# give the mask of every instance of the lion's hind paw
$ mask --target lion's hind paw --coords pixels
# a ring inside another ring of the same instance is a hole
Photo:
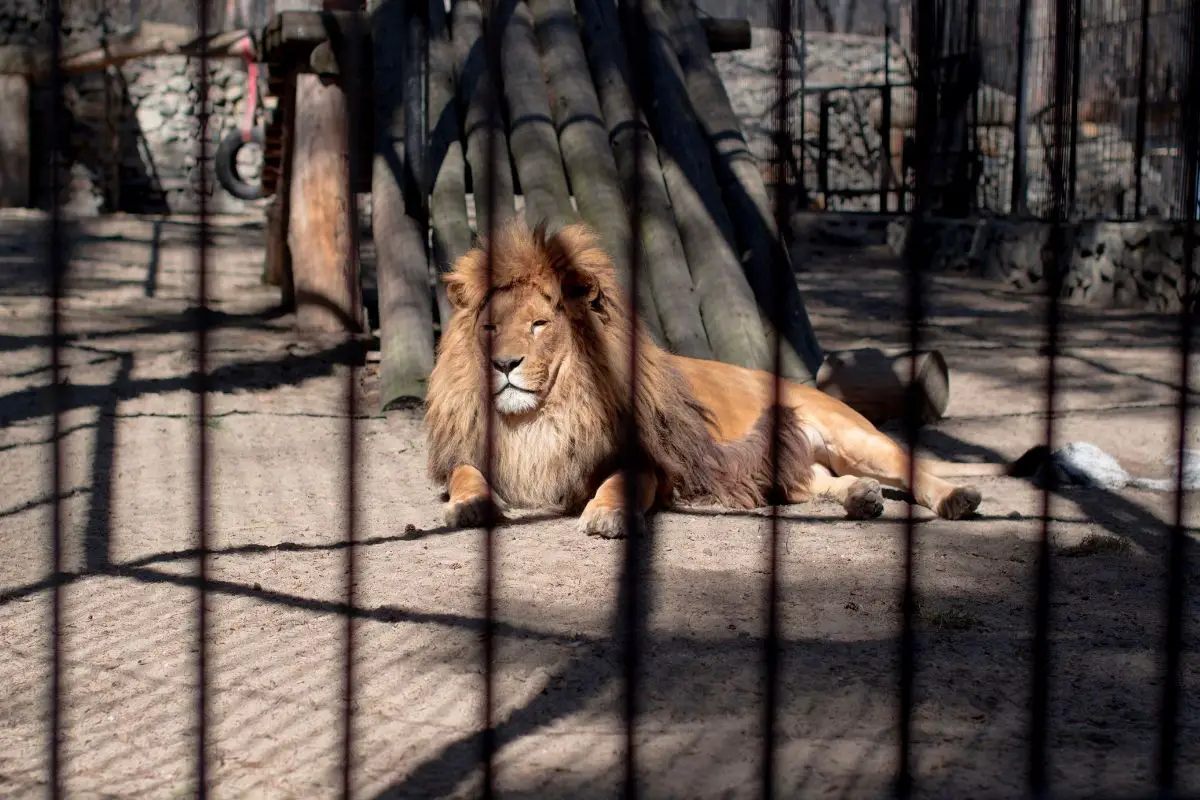
[[[445,520],[447,525],[452,528],[475,528],[498,524],[504,519],[501,509],[484,494],[467,500],[447,503],[445,507]]]

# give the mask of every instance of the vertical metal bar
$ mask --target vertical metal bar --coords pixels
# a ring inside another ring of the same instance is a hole
[[[344,600],[347,611],[344,621],[343,660],[341,784],[342,797],[348,800],[352,795],[353,769],[355,669],[355,615],[358,570],[357,559],[357,498],[356,469],[358,454],[357,429],[357,371],[362,353],[362,342],[352,330],[347,337],[344,396],[346,418],[345,441],[345,523]],[[356,267],[346,271],[349,298],[358,292],[359,220],[357,193],[363,171],[362,138],[358,121],[371,109],[364,109],[361,92],[364,79],[361,54],[366,42],[363,19],[357,15],[349,20],[347,31],[341,31],[341,51],[338,55],[341,88],[345,96],[346,117],[348,202],[346,211],[349,236],[348,263]],[[410,142],[405,140],[406,153]]]
[[[208,258],[209,222],[208,218],[209,120],[209,94],[208,53],[206,48],[200,52],[198,88],[199,100],[197,113],[199,126],[197,167],[198,177],[197,187],[199,216],[197,250],[198,285],[197,293],[196,338],[197,361],[194,386],[196,398],[196,509],[198,564],[197,648],[196,656],[197,690],[196,703],[196,776],[198,798],[208,796],[209,693],[208,622],[207,593],[209,546],[209,465],[207,413],[208,369]],[[209,0],[197,0],[198,34],[202,42],[208,38]]]
[[[828,90],[822,90],[819,94],[818,167],[818,175],[819,189],[828,204],[829,180],[829,110],[830,103]]]
[[[485,239],[487,288],[490,295],[494,280],[496,217],[496,199],[494,189],[498,176],[498,159],[502,154],[498,145],[496,130],[504,122],[500,110],[502,80],[500,46],[503,33],[500,23],[506,23],[509,16],[496,14],[499,0],[482,0],[484,10],[483,33],[487,71],[480,79],[494,82],[488,97],[488,117],[486,198],[486,230]],[[493,717],[494,695],[494,586],[495,582],[494,545],[494,515],[489,513],[485,516],[484,547],[484,622],[482,634],[482,650],[484,679],[482,732],[483,798],[489,800],[494,796],[494,760],[496,744]],[[492,396],[489,379],[482,382],[481,388],[484,398],[485,424],[484,473],[489,505],[492,501],[495,423]],[[493,337],[485,336],[485,368],[491,364],[493,353]],[[487,312],[490,320],[493,304],[487,303]],[[474,200],[479,203],[478,188]]]
[[[66,120],[63,106],[64,78],[60,64],[62,18],[60,0],[47,0],[47,22],[49,27],[50,89],[48,168],[50,203],[47,242],[47,262],[51,303],[50,337],[51,395],[52,406],[50,436],[51,450],[51,566],[52,592],[50,700],[49,717],[50,729],[48,777],[50,796],[56,800],[64,795],[62,768],[63,715],[62,710],[62,655],[63,651],[62,602],[62,493],[64,464],[61,439],[65,387],[63,383],[61,355],[63,341],[61,303],[67,266],[63,243],[64,235],[59,197],[60,189],[60,148],[67,138],[63,130]]]
[[[625,420],[623,462],[626,542],[620,595],[623,599],[625,636],[623,666],[624,697],[623,712],[625,748],[624,755],[623,796],[628,800],[638,796],[637,772],[638,752],[636,740],[638,705],[638,674],[645,601],[640,593],[644,580],[643,569],[649,558],[652,519],[642,519],[643,529],[639,531],[642,455],[637,411],[638,383],[638,291],[639,273],[642,268],[643,202],[643,176],[641,170],[644,136],[639,132],[634,135],[633,156],[634,170],[632,175],[629,207],[630,235],[629,319],[632,326],[629,355],[629,410]],[[618,0],[619,14],[629,22],[631,68],[632,119],[642,120],[649,104],[644,81],[647,39],[645,10],[641,0]]]
[[[930,154],[937,123],[938,91],[934,78],[937,62],[943,55],[937,0],[916,0],[917,51],[915,156],[917,181],[915,189],[910,238],[916,235],[928,210],[930,199]],[[895,789],[897,797],[906,799],[912,795],[914,780],[912,769],[912,724],[916,667],[915,606],[915,505],[911,502],[907,505],[904,530],[903,585],[901,595],[902,623],[899,641],[899,722],[898,753],[899,765]],[[920,399],[916,372],[924,314],[924,256],[920,248],[909,245],[905,249],[905,264],[907,281],[907,312],[910,364],[904,411],[904,430],[910,456],[907,477],[909,487],[915,487],[917,449],[920,419]]]
[[[1081,85],[1082,24],[1084,9],[1081,2],[1073,2],[1072,7],[1072,51],[1070,115],[1069,170],[1067,185],[1068,192],[1065,219],[1071,217],[1075,212],[1077,189],[1077,166],[1079,123],[1079,108]]]
[[[1149,40],[1150,0],[1142,0],[1140,14],[1140,36],[1137,103],[1136,112],[1134,152],[1134,201],[1133,218],[1141,219],[1143,212],[1143,161],[1145,154],[1147,120]]]
[[[1176,449],[1176,480],[1173,523],[1170,530],[1168,547],[1165,658],[1158,749],[1157,785],[1162,797],[1172,797],[1175,788],[1180,702],[1180,663],[1184,639],[1186,546],[1184,476],[1187,434],[1190,415],[1190,392],[1192,344],[1194,325],[1196,283],[1194,274],[1197,237],[1198,150],[1200,146],[1200,33],[1200,0],[1189,0],[1185,35],[1190,57],[1180,98],[1183,146],[1182,192],[1184,197],[1183,254],[1183,293],[1180,320],[1180,392],[1178,406],[1178,437]]]
[[[1068,141],[1073,142],[1073,133],[1066,133],[1068,92],[1079,75],[1071,73],[1068,62],[1072,32],[1068,28],[1073,10],[1078,10],[1078,0],[1056,0],[1055,27],[1055,75],[1053,117],[1053,142],[1049,156],[1051,176],[1051,211],[1052,221],[1049,259],[1044,259],[1047,281],[1046,336],[1046,401],[1044,436],[1047,449],[1053,451],[1056,434],[1057,368],[1060,321],[1060,298],[1063,281],[1061,262],[1064,225],[1068,203],[1065,171]],[[1048,738],[1050,671],[1052,667],[1049,639],[1052,595],[1051,510],[1052,496],[1057,487],[1053,470],[1046,470],[1043,477],[1041,527],[1035,576],[1035,625],[1033,647],[1029,764],[1030,790],[1035,797],[1045,796],[1049,789]]]
[[[880,213],[889,212],[889,193],[891,181],[892,163],[891,136],[892,112],[892,96],[890,74],[890,61],[891,39],[893,31],[891,21],[890,4],[888,0],[883,1],[884,16],[884,66],[883,71],[884,85],[881,91],[881,121],[880,125],[881,137]]]
[[[786,295],[786,281],[790,279],[786,254],[772,259],[774,284],[770,311],[772,330],[772,434],[769,451],[771,473],[768,568],[767,573],[767,629],[764,642],[765,672],[762,789],[764,798],[774,798],[776,786],[776,742],[778,723],[780,642],[779,627],[779,511],[778,504],[781,493],[779,485],[780,453],[782,342],[783,299]],[[779,33],[777,73],[777,92],[774,166],[776,190],[774,200],[775,224],[780,237],[778,247],[784,247],[782,236],[788,225],[787,159],[791,138],[787,100],[790,94],[788,63],[792,32],[792,0],[778,0],[776,19]],[[822,130],[828,128],[822,115]]]
[[[1028,104],[1028,77],[1030,10],[1030,0],[1019,0],[1018,12],[1017,67],[1013,141],[1013,156],[1010,205],[1010,214],[1015,217],[1025,216],[1027,212],[1027,184],[1026,161],[1028,142],[1027,108]]]

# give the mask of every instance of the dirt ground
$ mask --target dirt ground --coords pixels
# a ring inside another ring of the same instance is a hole
[[[426,478],[424,434],[416,411],[379,416],[368,403],[357,416],[358,578],[356,604],[345,605],[346,377],[335,346],[295,338],[272,290],[259,284],[261,225],[226,219],[214,231],[211,419],[204,431],[211,446],[210,779],[218,797],[320,798],[340,792],[343,637],[349,612],[355,631],[353,785],[359,797],[465,797],[478,793],[481,704],[482,535],[441,528],[440,490]],[[70,797],[176,797],[192,792],[195,772],[197,563],[196,400],[190,390],[195,354],[189,303],[195,288],[194,229],[187,221],[114,217],[80,225],[67,300],[64,526],[63,654],[64,772]],[[914,759],[918,796],[950,798],[1021,797],[1027,772],[1034,569],[1041,494],[1024,481],[999,477],[978,482],[986,497],[976,520],[920,522],[916,568],[919,603]],[[897,667],[904,503],[893,498],[880,521],[850,522],[829,502],[790,507],[782,527],[780,620],[783,636],[777,749],[780,797],[871,797],[886,793],[897,764]],[[648,638],[643,642],[638,755],[645,797],[758,797],[768,521],[761,515],[682,509],[655,518]],[[1064,489],[1053,501],[1054,576],[1050,745],[1053,788],[1063,797],[1148,793],[1153,786],[1160,697],[1169,493]],[[518,521],[497,533],[496,782],[506,797],[614,797],[622,777],[622,638],[613,628],[621,544],[580,535],[571,519]],[[47,583],[51,518],[47,325],[36,215],[0,219],[0,649],[0,796],[33,797],[46,791],[51,603]],[[973,279],[945,276],[934,281],[929,334],[954,369],[949,417],[927,432],[927,445],[945,457],[989,460],[1016,457],[1044,435],[1041,304]],[[1073,310],[1064,329],[1060,437],[1097,443],[1137,474],[1160,476],[1174,441],[1178,368],[1172,317]],[[883,254],[827,252],[806,263],[799,277],[824,347],[901,346],[905,336],[902,274]],[[1189,593],[1179,757],[1181,787],[1200,792],[1200,687],[1195,634],[1200,593]]]

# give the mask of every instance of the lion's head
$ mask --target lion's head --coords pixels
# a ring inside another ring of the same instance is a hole
[[[667,493],[677,490],[685,496],[759,493],[766,450],[765,433],[736,453],[718,446],[708,427],[709,416],[665,351],[656,346],[631,313],[612,263],[588,227],[575,223],[549,236],[541,225],[532,231],[517,219],[501,229],[491,247],[492,267],[488,273],[488,248],[481,244],[460,258],[443,279],[454,311],[445,326],[428,389],[426,417],[431,475],[441,483],[457,465],[470,465],[484,471],[487,403],[495,410],[493,489],[509,503],[523,507],[579,508],[617,463],[623,422],[634,410],[643,451],[660,476],[659,486]],[[630,398],[631,338],[637,337],[637,400]]]

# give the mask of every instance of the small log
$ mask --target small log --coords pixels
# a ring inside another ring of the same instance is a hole
[[[625,290],[630,292],[632,235],[629,209],[626,205],[604,118],[589,71],[571,0],[528,0],[541,50],[543,67],[548,81],[554,120],[571,190],[582,218],[597,232]],[[637,301],[639,315],[653,339],[661,346],[665,343],[660,317],[650,283],[648,270],[644,261],[637,277]]]
[[[846,403],[875,424],[904,418],[906,391],[912,370],[912,358],[906,355],[889,355],[875,347],[828,353],[816,376],[817,388]],[[920,392],[920,424],[930,424],[944,417],[950,399],[950,375],[945,359],[938,350],[920,352],[916,358],[916,382]]]
[[[0,207],[28,207],[31,202],[31,169],[30,104],[29,81],[25,76],[0,74],[0,107],[6,110],[0,117]]]
[[[650,82],[653,118],[657,129],[663,176],[699,300],[701,314],[714,356],[724,362],[759,369],[771,369],[772,361],[762,317],[733,245],[736,240],[714,172],[706,141],[685,94],[682,70],[672,49],[664,15],[656,0],[643,0],[645,35],[631,35],[638,30],[639,19],[634,8],[622,22],[634,51],[642,50],[642,68],[637,72]]]
[[[764,323],[769,331],[777,327],[783,338],[781,374],[790,379],[811,384],[822,360],[822,353],[793,275],[790,257],[781,237],[756,157],[750,151],[708,46],[705,35],[690,0],[664,0],[664,6],[671,21],[670,29],[690,100],[698,120],[706,132],[718,178],[742,253],[741,263],[764,315]],[[775,269],[786,270],[787,280],[778,280]],[[773,306],[778,303],[780,320],[772,320]],[[775,297],[782,287],[783,297]]]
[[[556,131],[552,119],[546,83],[534,33],[532,15],[523,0],[503,0],[504,9],[499,13],[512,12],[503,26],[501,49],[504,94],[509,112],[509,143],[525,203],[525,214],[531,228],[544,221],[550,233],[579,219],[572,205]]]
[[[298,328],[313,330],[362,332],[363,312],[357,253],[352,251],[353,236],[347,212],[350,206],[349,143],[346,122],[346,98],[339,85],[323,82],[317,75],[297,74],[296,79],[296,108],[292,130],[294,150],[290,172],[288,238],[294,281]]]
[[[448,271],[458,259],[470,249],[472,242],[466,203],[466,165],[460,136],[459,111],[456,101],[454,70],[456,58],[444,6],[439,0],[431,0],[430,4],[428,105],[430,142],[428,167],[432,182],[430,214],[433,237],[433,259],[439,273]],[[435,288],[440,320],[444,329],[452,312],[443,282],[439,280]]]
[[[295,303],[292,265],[290,252],[288,248],[288,224],[290,216],[290,177],[292,162],[291,132],[294,124],[296,106],[295,101],[295,81],[286,79],[282,84],[277,113],[282,121],[280,128],[280,166],[275,191],[266,209],[266,240],[263,282],[281,288],[281,308],[288,312],[294,310]]]
[[[636,113],[630,66],[614,5],[604,0],[577,0],[582,38],[627,202],[632,203],[635,178],[640,178],[642,227],[642,269],[647,275],[667,343],[672,351],[691,357],[712,359],[713,355],[701,316],[698,296],[693,285],[661,169],[657,147],[646,123],[644,114]],[[639,162],[635,164],[637,137],[641,137]]]
[[[372,176],[372,227],[377,257],[380,333],[380,402],[382,411],[423,399],[434,362],[433,315],[425,232],[414,213],[407,213],[399,165],[405,164],[403,66],[407,19],[404,4],[387,0],[372,0],[371,27],[374,60],[375,155]]]
[[[492,227],[496,229],[515,214],[512,165],[510,160],[508,139],[503,125],[498,87],[487,65],[486,43],[483,34],[483,12],[477,0],[454,0],[451,11],[452,35],[456,53],[458,93],[462,107],[467,162],[474,194],[477,232],[483,238]],[[488,152],[489,136],[494,137],[494,165],[491,171],[495,182],[489,186]],[[489,222],[488,197],[495,209],[496,221]]]

